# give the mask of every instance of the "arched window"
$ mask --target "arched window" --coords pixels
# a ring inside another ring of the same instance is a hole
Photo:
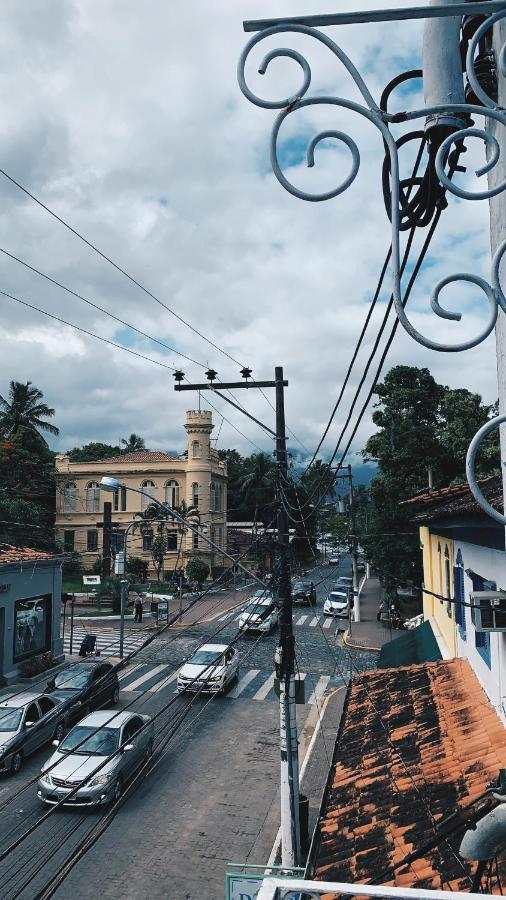
[[[171,507],[175,507],[179,505],[179,485],[177,481],[173,480],[169,480],[165,486],[165,502]]]
[[[199,441],[195,439],[192,443],[192,454],[193,458],[200,458],[202,454],[201,445]]]
[[[212,482],[210,484],[210,511],[217,511],[217,499],[218,501],[217,487],[216,483]]]
[[[86,512],[99,512],[100,492],[100,488],[97,482],[91,482],[87,484],[86,493]]]
[[[64,489],[63,508],[65,512],[75,511],[77,503],[77,488],[76,483],[72,482],[65,485]]]
[[[198,508],[199,504],[199,487],[198,483],[193,483],[192,486],[192,505]]]
[[[141,510],[144,511],[150,504],[152,499],[155,495],[155,483],[151,480],[146,480],[142,483],[141,487],[144,493],[141,498]]]

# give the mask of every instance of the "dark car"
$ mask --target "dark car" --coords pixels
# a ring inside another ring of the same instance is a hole
[[[292,587],[292,597],[293,603],[298,603],[312,605],[316,604],[316,595],[313,588],[313,596],[311,590],[311,583],[307,582],[295,582]]]
[[[46,693],[64,703],[68,722],[72,725],[91,712],[104,706],[114,705],[118,702],[120,689],[116,671],[110,663],[99,661],[84,661],[72,665],[58,672],[47,684]]]

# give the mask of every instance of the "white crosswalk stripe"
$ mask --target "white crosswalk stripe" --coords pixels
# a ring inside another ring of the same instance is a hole
[[[266,681],[253,697],[252,700],[264,700],[274,685],[274,673],[272,673]]]
[[[316,703],[320,704],[321,700],[330,680],[330,676],[321,676],[318,681],[313,691],[309,697],[307,697],[306,702],[311,705]],[[314,676],[311,680],[312,684],[317,680]]]
[[[96,636],[96,641],[95,648],[100,650],[102,655],[109,655],[113,656],[118,654],[120,639],[118,630],[110,630],[110,631],[87,629],[80,627],[75,627],[73,634],[73,643],[72,652],[77,654],[85,636],[89,634]],[[127,654],[139,648],[146,641],[146,636],[143,632],[135,635],[126,635],[124,639],[124,653]],[[64,639],[64,652],[70,653],[70,633],[66,632]]]
[[[140,687],[145,682],[149,680],[159,673],[168,669],[168,665],[159,665],[150,670],[142,675],[137,679],[133,682],[128,685],[128,690],[133,691]]]
[[[252,680],[258,675],[260,670],[254,669],[248,672],[241,678],[236,686],[230,691],[229,696],[233,698],[238,697],[245,689]]]

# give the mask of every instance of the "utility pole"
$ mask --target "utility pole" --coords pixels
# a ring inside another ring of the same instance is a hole
[[[103,519],[103,539],[102,562],[102,575],[103,579],[110,577],[111,571],[111,540],[112,518],[112,503],[109,501],[104,502]]]
[[[351,548],[353,591],[354,602],[353,609],[353,618],[355,622],[360,622],[360,600],[358,590],[358,577],[357,556],[358,558],[354,497],[352,471],[352,466],[348,464],[349,494],[350,524],[351,538],[350,546]]]
[[[298,745],[295,698],[295,659],[292,614],[291,579],[289,555],[289,522],[282,496],[286,482],[288,469],[286,443],[284,401],[284,388],[289,383],[283,379],[283,368],[279,366],[275,368],[275,381],[249,381],[251,370],[246,368],[241,369],[242,382],[218,383],[220,389],[214,384],[218,373],[210,368],[206,373],[208,384],[182,384],[184,373],[178,370],[174,374],[176,391],[198,390],[210,390],[259,425],[276,440],[277,539],[279,560],[279,594],[281,601],[279,624],[279,644],[275,653],[275,665],[280,687],[281,834],[282,865],[288,867],[297,866],[300,858],[299,793]],[[258,389],[268,387],[276,389],[276,430],[274,431],[221,392],[227,389]]]

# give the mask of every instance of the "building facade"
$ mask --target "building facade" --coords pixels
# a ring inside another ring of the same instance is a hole
[[[413,519],[420,525],[420,536],[423,549],[424,583],[425,590],[440,595],[443,600],[424,592],[424,618],[435,623],[436,630],[443,639],[448,656],[467,658],[489,700],[502,720],[506,723],[506,630],[482,630],[471,604],[471,593],[478,591],[506,591],[505,529],[485,514],[477,504],[466,483],[438,490],[413,498],[408,503],[416,504],[417,512]],[[480,482],[481,490],[492,505],[501,508],[502,502],[502,479],[498,476],[485,479]]]
[[[124,547],[126,530],[134,522],[142,522],[142,514],[149,505],[151,497],[172,507],[197,507],[199,514],[198,533],[181,529],[176,522],[168,525],[166,533],[168,548],[164,561],[164,571],[168,573],[186,562],[190,554],[198,552],[214,570],[227,562],[220,553],[211,549],[204,537],[209,538],[222,549],[226,550],[227,466],[211,446],[212,414],[209,410],[187,412],[185,427],[187,434],[187,449],[180,457],[157,451],[140,451],[93,462],[72,462],[67,455],[56,455],[57,478],[56,535],[65,552],[79,552],[82,556],[85,569],[90,570],[103,553],[103,502],[112,502],[112,553]],[[141,557],[153,572],[151,549],[157,530],[156,523],[151,527],[130,527],[126,550],[129,556]],[[115,477],[126,486],[111,494],[101,491],[99,485],[103,476]],[[143,490],[149,496],[142,496],[127,488]]]
[[[57,661],[63,661],[63,642],[60,635],[61,595],[61,573],[62,559],[38,550],[2,545],[0,549],[0,683],[4,685],[17,681],[23,670],[23,663],[46,652],[51,652]]]

